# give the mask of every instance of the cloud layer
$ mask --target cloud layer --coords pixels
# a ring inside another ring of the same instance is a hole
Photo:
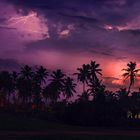
[[[20,1],[18,0],[2,0],[0,3],[1,10],[0,13],[1,16],[0,21],[0,32],[1,36],[0,43],[0,59],[14,59],[20,63],[39,64],[43,64],[51,69],[61,67],[67,71],[72,72],[76,70],[76,67],[80,67],[81,64],[91,62],[89,61],[93,59],[100,63],[103,70],[105,77],[111,77],[120,78],[122,68],[126,67],[126,63],[130,61],[137,61],[139,66],[140,58],[139,56],[140,52],[140,0],[75,0],[35,0],[37,1],[29,0]],[[31,12],[36,14],[33,21],[31,18],[29,18],[27,24],[25,24],[23,19],[19,24],[14,24],[14,26],[11,26],[11,21],[9,25],[8,19],[17,17],[21,20],[22,17],[30,17]],[[112,80],[104,78],[107,82],[106,83],[112,87],[119,87],[114,84]],[[33,29],[39,31],[39,34],[33,32]],[[32,32],[27,32],[27,29],[31,30]],[[19,26],[21,27],[19,32]]]

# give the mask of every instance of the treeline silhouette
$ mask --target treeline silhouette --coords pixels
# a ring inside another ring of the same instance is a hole
[[[100,65],[95,62],[96,61],[92,61],[88,64],[84,64],[79,68],[77,68],[77,72],[71,75],[71,77],[67,75],[60,69],[53,71],[48,71],[45,67],[41,66],[37,67],[31,67],[27,65],[21,67],[20,72],[12,71],[14,72],[4,71],[0,71],[0,109],[1,113],[7,112],[16,115],[23,115],[27,117],[37,117],[43,119],[54,121],[59,121],[64,123],[84,125],[104,126],[119,125],[129,125],[133,123],[136,125],[140,125],[136,122],[139,122],[140,104],[140,91],[136,92],[131,92],[131,88],[134,84],[136,78],[139,74],[140,69],[136,69],[136,63],[132,62],[128,63],[123,75],[124,76],[124,80],[129,79],[130,84],[128,88],[121,88],[115,92],[107,90],[105,85],[102,82],[101,76],[102,74],[102,69],[100,69]],[[82,93],[76,92],[76,88],[79,83],[82,83],[83,89]],[[71,102],[70,99],[77,94],[78,99]],[[75,77],[77,80],[72,79]]]

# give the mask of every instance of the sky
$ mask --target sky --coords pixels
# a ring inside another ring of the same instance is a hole
[[[22,65],[26,64],[33,65],[42,65],[49,69],[55,69],[60,68],[64,70],[65,72],[70,73],[76,72],[76,68],[88,63],[92,60],[98,62],[103,71],[103,75],[102,77],[104,83],[110,88],[117,88],[124,85],[122,82],[122,69],[126,68],[126,64],[131,61],[137,62],[137,66],[140,67],[140,0],[23,0],[0,0],[0,69],[5,69],[12,70],[17,69]],[[138,88],[140,84],[140,80],[136,80],[136,87]]]

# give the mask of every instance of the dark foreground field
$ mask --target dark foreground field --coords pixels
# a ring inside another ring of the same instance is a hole
[[[50,135],[46,136],[20,136],[16,137],[18,136],[6,137],[8,136],[4,137],[1,137],[2,140],[20,140],[18,139],[23,140],[139,140],[140,138],[140,137],[135,136],[131,137],[133,136],[130,137],[126,136],[109,136],[111,135],[98,136],[94,135],[96,136],[83,135],[85,136],[77,135]]]
[[[140,138],[140,136],[136,135],[131,135],[131,136],[126,134],[126,133],[122,135],[122,133],[117,133],[117,136],[115,133],[115,135],[110,132],[110,135],[109,133],[95,132],[80,132],[76,133],[72,131],[70,132],[56,132],[52,133],[46,132],[27,132],[29,133],[25,132],[4,132],[2,133],[1,131],[0,138],[2,140],[19,140],[17,139],[24,140],[55,140],[139,140]]]
[[[120,128],[92,127],[82,127],[78,126],[66,125],[54,122],[50,122],[42,120],[23,117],[11,116],[7,116],[1,115],[0,122],[0,140],[18,140],[16,139],[25,140],[49,140],[47,139],[56,140],[93,140],[91,139],[98,140],[139,140],[140,138],[140,131],[139,129],[129,128]]]

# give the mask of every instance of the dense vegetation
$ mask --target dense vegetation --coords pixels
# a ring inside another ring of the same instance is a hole
[[[103,126],[120,125],[126,125],[132,121],[138,121],[140,109],[140,92],[131,92],[131,88],[134,84],[136,78],[138,75],[139,69],[136,69],[136,63],[132,62],[128,63],[123,75],[125,79],[129,79],[130,84],[128,88],[122,88],[115,92],[107,90],[105,85],[103,85],[101,77],[102,73],[102,69],[100,69],[100,65],[95,62],[96,61],[91,61],[90,64],[83,64],[81,68],[77,68],[77,72],[72,75],[71,77],[66,75],[63,71],[59,69],[51,72],[42,66],[33,68],[27,65],[23,66],[19,72],[13,71],[15,72],[3,71],[0,72],[0,111],[3,112],[19,115],[23,115],[27,117],[36,117],[53,121],[59,121],[64,123],[84,125],[91,125],[98,126],[105,125]],[[83,90],[81,94],[76,92],[76,86],[81,82],[83,86]],[[76,95],[79,98],[72,102],[69,99]],[[78,79],[76,80],[72,78]]]

